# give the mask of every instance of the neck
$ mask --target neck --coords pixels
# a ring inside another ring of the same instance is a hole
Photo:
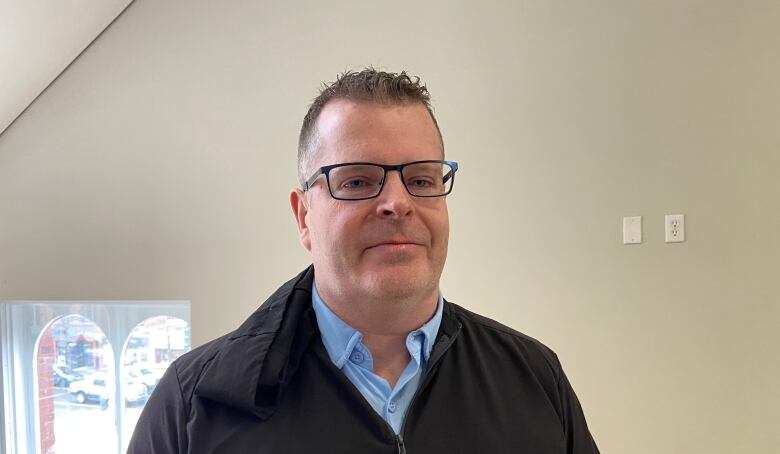
[[[364,333],[363,339],[363,343],[371,353],[373,361],[373,371],[387,381],[391,388],[393,388],[411,359],[411,357],[406,346],[406,335],[400,335],[370,334]]]
[[[433,317],[437,307],[439,295],[438,288],[416,298],[405,298],[401,299],[375,296],[363,297],[348,297],[330,292],[327,286],[317,286],[317,290],[329,309],[350,326],[363,334],[363,343],[371,353],[373,359],[374,373],[386,379],[392,388],[411,359],[406,344],[406,337],[412,331],[419,328]]]
[[[366,336],[405,336],[410,332],[418,328],[431,319],[437,307],[439,295],[438,287],[413,295],[406,295],[402,298],[391,295],[363,294],[351,294],[335,291],[326,285],[321,285],[315,281],[317,291],[328,307],[342,320]]]

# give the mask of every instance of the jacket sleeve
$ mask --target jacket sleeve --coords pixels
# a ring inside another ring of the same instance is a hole
[[[188,451],[187,444],[186,422],[188,413],[186,402],[183,396],[175,361],[167,370],[149,398],[139,418],[128,447],[127,454],[184,454]]]
[[[562,418],[566,437],[567,454],[600,454],[597,446],[589,431],[582,408],[572,387],[562,368],[558,362],[559,372],[558,389],[561,401]]]

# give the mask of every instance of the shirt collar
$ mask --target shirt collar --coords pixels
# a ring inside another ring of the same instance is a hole
[[[316,288],[316,284],[312,284],[312,303],[323,342],[331,360],[338,368],[342,368],[357,345],[362,343],[363,334],[352,327],[337,316],[323,301]],[[409,333],[406,340],[421,333],[423,340],[420,346],[426,361],[429,357],[441,324],[443,311],[443,294],[439,292],[437,307],[433,317],[419,328]],[[407,345],[414,344],[407,341]],[[415,352],[410,352],[413,356]]]

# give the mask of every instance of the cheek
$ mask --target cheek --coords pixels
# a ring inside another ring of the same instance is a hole
[[[329,226],[326,219],[324,219],[320,212],[310,212],[307,217],[307,220],[309,229],[312,252],[316,254],[318,253],[327,247],[327,239],[330,235],[328,231]]]
[[[431,221],[432,234],[434,235],[434,240],[438,242],[440,247],[446,248],[449,235],[449,220],[446,205],[443,206],[443,207],[432,214]]]
[[[358,238],[359,229],[354,226],[355,222],[348,217],[331,215],[318,216],[312,225],[312,237],[313,249],[323,255],[340,255],[342,250],[349,249],[350,245]]]
[[[445,255],[448,247],[449,231],[449,224],[447,219],[445,218],[440,225],[438,235],[437,241],[439,242],[439,248],[444,251]]]

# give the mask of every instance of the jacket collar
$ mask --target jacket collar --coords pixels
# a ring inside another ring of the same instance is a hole
[[[226,337],[213,358],[206,363],[193,392],[200,397],[211,400],[236,409],[251,413],[262,419],[270,417],[274,410],[285,385],[292,379],[300,361],[314,335],[319,333],[311,305],[311,291],[314,279],[314,267],[310,266],[294,278],[284,284],[261,305],[241,326]],[[461,324],[457,319],[450,303],[445,301],[441,325],[431,353],[429,366],[433,366],[452,343],[460,330]]]
[[[289,380],[297,367],[297,359],[290,361],[290,354],[294,346],[301,351],[300,344],[309,340],[311,335],[299,337],[294,345],[296,329],[302,317],[311,304],[311,289],[315,270],[311,266],[277,289],[238,329],[228,335],[214,357],[204,366],[200,379],[194,389],[194,394],[255,415],[262,419],[269,417],[272,413],[281,390],[281,385]]]

